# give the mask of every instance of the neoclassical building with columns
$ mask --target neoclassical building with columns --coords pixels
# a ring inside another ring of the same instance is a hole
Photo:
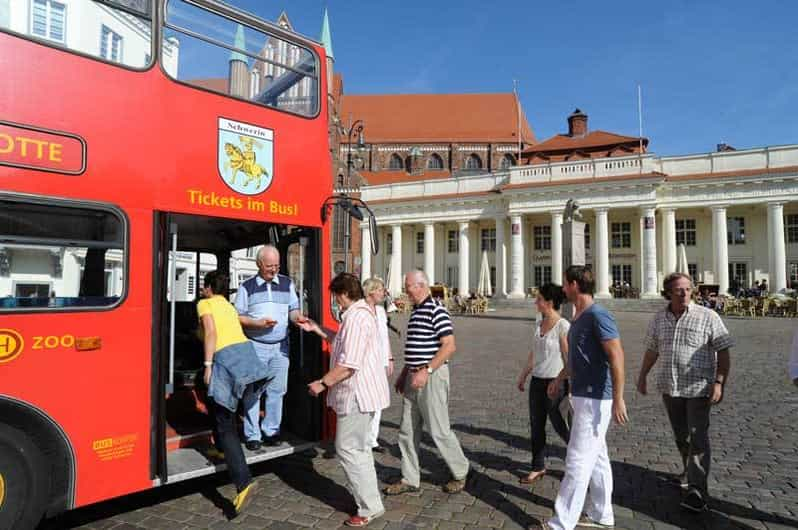
[[[676,269],[677,245],[684,243],[690,272],[696,281],[716,285],[725,293],[731,285],[751,286],[755,281],[767,280],[772,292],[798,285],[798,145],[791,145],[663,157],[648,153],[640,142],[640,149],[624,152],[595,150],[578,156],[528,160],[534,163],[479,174],[365,185],[360,192],[376,214],[381,251],[372,257],[365,246],[361,254],[363,273],[386,277],[394,295],[401,291],[401,273],[415,267],[426,271],[433,282],[447,284],[464,292],[476,290],[483,251],[487,252],[494,288],[498,296],[523,297],[529,288],[552,280],[560,284],[563,269],[561,216],[567,199],[577,199],[586,225],[587,261],[595,271],[597,296],[609,297],[613,283],[628,283],[644,297],[657,297],[663,276]],[[368,225],[361,226],[363,240],[369,240]]]

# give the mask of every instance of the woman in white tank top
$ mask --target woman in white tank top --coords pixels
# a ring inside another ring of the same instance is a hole
[[[547,392],[550,382],[556,378],[567,362],[568,347],[567,340],[570,323],[557,313],[564,298],[561,286],[551,283],[540,286],[535,306],[542,317],[536,322],[527,363],[518,376],[517,386],[523,393],[527,376],[532,375],[529,388],[529,404],[532,458],[532,471],[520,479],[521,484],[530,484],[545,476],[546,424],[547,416],[556,431],[567,445],[570,436],[568,424],[559,409],[567,390],[562,391],[552,399]]]

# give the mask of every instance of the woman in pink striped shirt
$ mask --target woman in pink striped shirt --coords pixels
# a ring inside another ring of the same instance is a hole
[[[375,311],[366,303],[358,278],[351,274],[341,273],[331,281],[329,288],[343,311],[342,321],[338,332],[333,341],[331,370],[320,379],[309,384],[309,392],[316,397],[328,389],[327,405],[334,409],[337,416],[335,448],[347,478],[348,486],[356,501],[359,511],[344,523],[349,526],[358,527],[366,526],[385,511],[379,490],[370,441],[371,422],[375,413],[389,406],[390,402],[389,388],[382,360],[379,355],[380,351]],[[320,333],[320,329],[313,330]]]

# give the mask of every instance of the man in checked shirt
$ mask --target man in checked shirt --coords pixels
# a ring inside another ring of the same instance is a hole
[[[647,394],[647,375],[655,363],[661,358],[657,379],[657,388],[661,393],[684,466],[681,484],[686,491],[681,503],[682,508],[695,512],[703,512],[707,506],[707,480],[710,466],[709,421],[711,406],[722,400],[730,368],[729,348],[733,345],[733,341],[720,317],[714,311],[690,302],[693,286],[689,275],[674,272],[664,279],[662,294],[670,303],[655,315],[649,325],[645,343],[646,350],[636,388],[643,395]]]

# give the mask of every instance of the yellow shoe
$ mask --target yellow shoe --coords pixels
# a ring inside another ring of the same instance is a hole
[[[220,451],[214,447],[210,447],[212,448],[207,449],[205,453],[206,457],[212,459],[222,460],[226,457],[225,456],[224,452]]]
[[[247,506],[248,506],[259,487],[258,483],[254,479],[243,489],[237,494],[233,501],[233,504],[235,509],[236,515],[240,515]]]

